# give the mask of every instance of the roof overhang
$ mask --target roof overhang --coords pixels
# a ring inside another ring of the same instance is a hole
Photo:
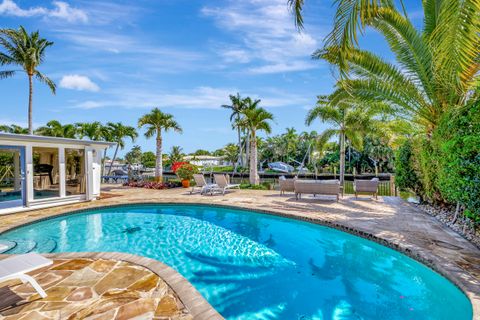
[[[116,145],[116,143],[112,142],[98,141],[86,140],[65,138],[44,136],[36,135],[16,134],[6,133],[0,133],[0,145],[2,141],[11,141],[25,142],[23,143],[30,142],[48,143],[65,144],[75,145],[94,146],[92,145],[99,146],[106,148]]]

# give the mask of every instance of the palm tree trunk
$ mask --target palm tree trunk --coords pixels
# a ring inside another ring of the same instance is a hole
[[[162,182],[163,176],[163,169],[162,148],[162,141],[161,132],[159,131],[157,132],[156,145],[156,159],[155,174],[155,178],[156,182]]]
[[[113,162],[115,161],[119,147],[119,144],[117,143],[113,158],[112,159],[109,169],[108,174],[109,175],[111,174]]]
[[[250,134],[249,130],[247,130],[246,141],[246,157],[247,159],[251,159],[251,153],[250,146],[251,148]]]
[[[28,76],[29,80],[29,98],[28,117],[28,131],[31,136],[33,133],[33,120],[32,122],[33,114],[33,82],[32,75],[29,74]]]
[[[257,185],[259,184],[259,179],[257,169],[257,160],[258,162],[257,155],[257,144],[256,140],[255,133],[256,132],[252,131],[252,136],[250,142],[250,159],[249,178],[250,184]]]
[[[237,129],[238,143],[240,154],[240,163],[243,168],[244,166],[243,150],[242,146],[241,135],[241,131],[239,125],[238,127],[239,118],[240,118],[238,114],[237,116]],[[238,159],[237,160],[238,162]]]
[[[345,134],[343,130],[342,130],[340,134],[340,183],[343,187],[344,184],[345,166]]]

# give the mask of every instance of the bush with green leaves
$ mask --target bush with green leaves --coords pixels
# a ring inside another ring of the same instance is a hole
[[[192,164],[187,163],[180,166],[176,171],[177,176],[182,180],[191,180],[193,177],[193,175],[198,173],[199,171],[198,167]]]
[[[453,111],[445,115],[433,135],[432,139],[434,147],[438,150],[438,170],[437,185],[443,197],[448,201],[452,203],[458,203],[465,208],[464,214],[478,224],[480,224],[480,102],[459,110]]]
[[[411,140],[406,140],[402,146],[400,146],[396,153],[395,158],[395,180],[396,184],[400,190],[411,190],[417,192],[420,184],[419,179],[416,172],[414,168],[414,155]]]

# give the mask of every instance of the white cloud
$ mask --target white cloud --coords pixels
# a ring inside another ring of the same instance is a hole
[[[315,68],[319,65],[311,60],[310,55],[318,47],[318,43],[312,35],[306,32],[300,33],[295,29],[292,17],[285,0],[245,0],[243,1],[229,1],[225,7],[204,7],[201,12],[206,16],[213,18],[219,27],[232,33],[239,42],[226,47],[234,47],[235,49],[220,51],[221,55],[226,63],[251,63],[252,67],[247,70],[253,73],[275,73],[299,71]],[[322,32],[315,28],[308,29],[313,30],[319,39],[323,36]]]
[[[69,22],[84,22],[84,23],[88,21],[88,16],[85,11],[80,9],[71,7],[68,3],[61,1],[52,1],[53,8],[49,9],[45,7],[37,6],[39,7],[31,7],[27,9],[23,9],[18,6],[13,0],[3,0],[0,4],[0,15],[14,16],[19,17],[25,17],[40,16],[48,18],[53,18],[65,20]]]
[[[99,86],[88,78],[88,77],[75,74],[71,75],[67,75],[63,76],[60,82],[60,87],[68,89],[70,89],[82,91],[89,91],[96,92],[100,90]]]
[[[118,88],[107,92],[110,98],[96,101],[90,100],[77,103],[73,103],[73,108],[86,109],[93,109],[110,107],[135,108],[143,108],[147,109],[156,106],[174,108],[197,109],[221,109],[221,105],[230,103],[229,96],[233,92],[241,92],[241,96],[249,96],[255,99],[262,98],[261,105],[268,108],[273,107],[299,106],[311,103],[310,99],[300,95],[286,93],[276,89],[256,89],[262,94],[242,91],[235,88],[217,88],[205,86],[201,86],[186,90],[186,89],[165,93],[158,93],[140,88]]]

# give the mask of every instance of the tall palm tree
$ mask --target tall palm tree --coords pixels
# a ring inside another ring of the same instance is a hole
[[[70,124],[62,125],[59,121],[55,120],[51,120],[44,126],[38,128],[35,133],[39,135],[57,137],[69,138],[73,139],[76,138],[77,130],[76,125]]]
[[[17,134],[27,134],[29,133],[28,128],[24,128],[20,126],[13,124],[11,125],[0,125],[0,132],[3,132]]]
[[[164,113],[158,108],[154,108],[151,112],[144,115],[138,121],[138,128],[145,126],[147,127],[147,131],[145,133],[145,137],[150,138],[156,134],[156,159],[155,176],[157,181],[162,181],[163,172],[162,145],[162,131],[167,132],[171,130],[182,133],[182,129],[180,125],[175,121],[173,115]]]
[[[28,122],[29,134],[33,134],[33,125],[32,121],[33,105],[33,77],[45,84],[49,87],[54,95],[56,91],[56,84],[36,68],[44,61],[46,49],[54,43],[41,38],[38,31],[29,34],[21,25],[18,30],[10,29],[0,29],[0,47],[5,48],[5,53],[0,52],[0,65],[19,65],[28,76],[29,84],[29,93]],[[5,71],[0,71],[0,79],[14,76],[17,70],[7,70]]]
[[[242,110],[245,109],[245,101],[241,97],[239,93],[236,95],[228,95],[231,101],[231,105],[222,105],[223,109],[224,108],[230,109],[232,112],[230,116],[230,120],[232,124],[233,128],[237,129],[238,146],[240,151],[240,155],[241,166],[244,167],[243,158],[243,151],[241,137],[241,129],[239,125]]]
[[[101,123],[97,121],[94,122],[88,123],[76,123],[75,125],[77,128],[78,135],[81,139],[85,137],[86,137],[90,140],[97,141],[102,140],[102,133],[103,127]]]
[[[249,133],[250,149],[249,182],[254,185],[258,185],[260,181],[258,174],[257,135],[257,131],[263,131],[267,133],[271,133],[271,128],[270,123],[273,119],[273,115],[263,108],[258,106],[260,100],[253,101],[247,97],[247,108],[241,111],[242,116],[240,122],[241,126],[247,129]]]
[[[122,149],[125,147],[125,139],[129,137],[133,143],[138,136],[138,133],[134,127],[124,125],[120,122],[114,123],[110,122],[106,124],[109,128],[109,132],[108,135],[112,142],[116,142],[117,143],[112,161],[112,165],[116,159],[119,148]],[[108,173],[109,176],[112,170],[112,169],[111,164]]]
[[[170,151],[169,154],[169,159],[172,164],[176,162],[180,162],[183,161],[184,156],[182,148],[179,146],[172,146]]]
[[[316,106],[308,112],[306,119],[306,124],[311,125],[314,120],[318,119],[323,123],[331,124],[335,127],[322,132],[318,138],[318,145],[321,149],[333,136],[338,136],[340,148],[340,183],[343,187],[344,182],[345,168],[345,140],[348,139],[355,148],[362,150],[363,133],[374,127],[373,122],[373,109],[368,110],[364,105],[358,104],[354,101],[350,100],[341,101],[337,103],[333,104],[330,96],[319,96]]]
[[[480,98],[478,83],[480,67],[480,2],[476,0],[423,0],[424,25],[421,30],[415,27],[409,19],[402,4],[400,11],[392,0],[339,0],[333,29],[327,39],[325,47],[314,54],[315,57],[325,59],[340,68],[343,79],[341,85],[348,90],[348,94],[356,96],[367,102],[386,101],[394,107],[398,114],[422,126],[428,135],[435,129],[440,119],[448,110],[461,108]],[[357,33],[367,27],[371,27],[382,35],[396,59],[395,63],[390,63],[374,53],[359,49],[357,41]],[[303,0],[290,0],[296,14],[300,18]],[[302,20],[297,17],[297,23],[301,24]]]

